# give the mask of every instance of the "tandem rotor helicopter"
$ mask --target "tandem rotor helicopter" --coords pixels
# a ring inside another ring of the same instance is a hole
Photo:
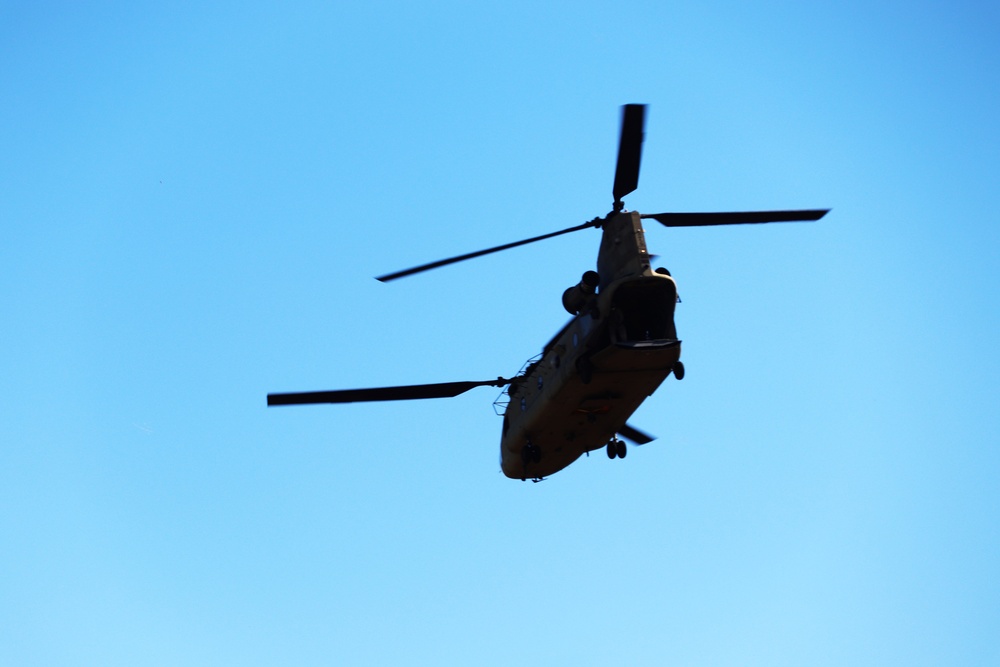
[[[820,220],[829,209],[740,212],[644,214],[626,211],[622,198],[637,189],[646,105],[630,104],[623,107],[620,140],[613,189],[613,209],[608,214],[567,229],[434,262],[378,277],[383,283],[439,267],[588,228],[602,229],[596,269],[586,271],[579,282],[563,292],[562,304],[573,317],[518,374],[509,378],[345,390],[267,394],[267,406],[404,400],[453,397],[480,386],[506,387],[495,405],[502,411],[501,468],[507,478],[538,481],[567,467],[582,455],[604,448],[610,458],[626,458],[627,448],[621,437],[641,446],[654,439],[626,422],[640,405],[672,373],[678,380],[684,377],[681,349],[674,322],[674,310],[678,299],[675,281],[665,268],[652,269],[641,222],[649,218],[668,227],[680,227]]]

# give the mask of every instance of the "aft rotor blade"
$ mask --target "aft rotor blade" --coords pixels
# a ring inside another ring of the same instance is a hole
[[[589,222],[559,231],[511,243],[454,257],[433,262],[401,271],[377,277],[380,282],[387,282],[425,271],[512,248],[591,227],[600,226],[600,218]]]
[[[741,224],[754,224],[780,222],[816,221],[821,219],[830,209],[817,209],[815,210],[790,210],[768,211],[734,212],[710,212],[642,214],[641,217],[654,219],[668,227],[684,227]]]
[[[637,104],[623,105],[621,132],[613,190],[614,202],[620,202],[622,198],[635,190],[638,184],[642,144],[644,136],[644,125],[645,105]]]
[[[656,438],[649,435],[627,424],[626,424],[617,431],[619,435],[637,445],[643,445],[652,441]]]
[[[456,382],[345,390],[267,394],[267,406],[294,405],[328,403],[345,403],[424,399],[454,397],[479,386],[493,386],[500,387],[509,384],[510,380],[498,377],[497,380]]]

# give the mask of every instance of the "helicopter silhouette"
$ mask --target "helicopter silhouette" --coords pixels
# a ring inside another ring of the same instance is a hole
[[[561,470],[585,454],[604,448],[611,459],[626,457],[628,449],[622,438],[640,446],[655,439],[627,422],[629,418],[671,373],[679,380],[685,376],[674,318],[678,295],[675,280],[665,268],[652,268],[641,221],[651,219],[669,228],[820,220],[830,209],[729,212],[680,212],[648,214],[625,210],[623,198],[637,189],[645,121],[645,105],[629,104],[622,107],[621,131],[613,189],[613,209],[606,215],[566,229],[433,262],[377,277],[384,283],[440,267],[589,228],[603,230],[595,270],[586,271],[577,284],[565,290],[561,303],[573,317],[543,348],[542,353],[511,378],[341,390],[267,394],[267,406],[406,400],[453,397],[482,386],[505,387],[496,405],[503,418],[501,437],[501,470],[508,478],[538,481]]]

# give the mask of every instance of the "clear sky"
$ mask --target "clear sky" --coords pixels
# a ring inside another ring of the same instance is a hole
[[[1000,444],[997,355],[1000,157],[1000,8],[986,2],[536,2],[0,3],[0,305],[0,664],[13,666],[434,664],[725,665],[1000,665]],[[578,224],[609,211],[621,103],[649,103],[640,187],[625,203],[641,212],[832,207],[821,223],[699,229],[646,228],[649,247],[676,276],[683,301],[676,315],[688,377],[666,382],[631,421],[659,438],[620,461],[590,456],[540,484],[508,480],[500,473],[493,387],[441,401],[266,409],[265,393],[509,377],[566,321],[560,293],[594,265],[599,235],[589,230],[383,286],[373,275]]]

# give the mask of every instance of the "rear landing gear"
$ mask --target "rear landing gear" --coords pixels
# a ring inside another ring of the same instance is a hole
[[[624,459],[627,454],[627,450],[625,442],[617,439],[612,439],[607,445],[607,454],[610,459],[619,458]]]
[[[685,372],[684,366],[682,362],[678,361],[673,367],[673,371],[674,375],[677,380],[683,380]]]

